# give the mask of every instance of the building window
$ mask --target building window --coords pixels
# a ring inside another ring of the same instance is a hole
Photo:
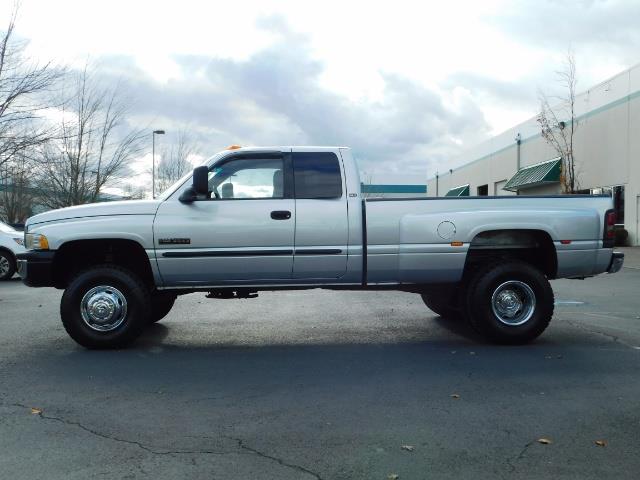
[[[477,187],[477,196],[488,196],[488,184],[486,184]]]

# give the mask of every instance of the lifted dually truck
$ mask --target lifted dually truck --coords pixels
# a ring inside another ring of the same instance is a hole
[[[84,205],[46,212],[28,219],[25,231],[27,252],[19,255],[19,272],[27,286],[64,288],[60,309],[63,326],[75,341],[88,348],[117,348],[133,342],[148,324],[166,317],[178,295],[201,291],[216,299],[249,298],[262,290],[318,288],[375,290],[392,289],[418,293],[430,309],[443,317],[464,318],[489,341],[510,344],[527,343],[542,334],[553,316],[554,298],[549,279],[580,278],[621,270],[624,254],[613,252],[615,216],[610,197],[573,195],[537,197],[517,196],[501,197],[362,199],[358,170],[349,148],[309,147],[234,148],[219,153],[153,200],[116,202]]]

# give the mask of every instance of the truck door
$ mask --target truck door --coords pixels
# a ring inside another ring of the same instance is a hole
[[[294,279],[335,279],[345,275],[347,266],[348,226],[348,215],[342,163],[335,152],[293,151],[293,162],[294,184],[296,210],[295,249],[293,272]]]
[[[291,279],[293,264],[295,205],[293,197],[290,153],[244,152],[223,159],[209,168],[209,197],[186,204],[172,198],[162,203],[158,211],[154,226],[154,238],[159,270],[166,285],[222,285],[264,282]]]

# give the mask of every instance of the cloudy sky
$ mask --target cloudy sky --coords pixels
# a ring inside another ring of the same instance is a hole
[[[570,46],[576,55],[580,91],[640,62],[640,1],[500,1],[318,1],[140,1],[22,0],[15,33],[28,41],[32,57],[78,67],[90,59],[106,82],[119,81],[133,104],[130,123],[168,130],[162,142],[171,142],[173,132],[189,129],[205,156],[229,145],[333,144],[352,146],[363,170],[377,179],[423,182],[437,170],[445,170],[459,152],[536,114],[538,89],[554,91],[554,76]],[[8,0],[0,1],[0,19],[7,19],[12,5]]]

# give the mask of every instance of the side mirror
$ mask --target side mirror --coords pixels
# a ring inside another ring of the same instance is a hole
[[[191,203],[197,199],[197,194],[194,188],[193,187],[189,187],[183,191],[179,198],[179,201],[183,203]]]
[[[208,166],[198,166],[193,171],[193,188],[198,195],[202,195],[206,196],[208,193]]]
[[[184,190],[178,200],[184,203],[190,203],[196,200],[200,196],[207,196],[208,192],[208,166],[198,166],[193,171],[193,182],[192,186]]]

